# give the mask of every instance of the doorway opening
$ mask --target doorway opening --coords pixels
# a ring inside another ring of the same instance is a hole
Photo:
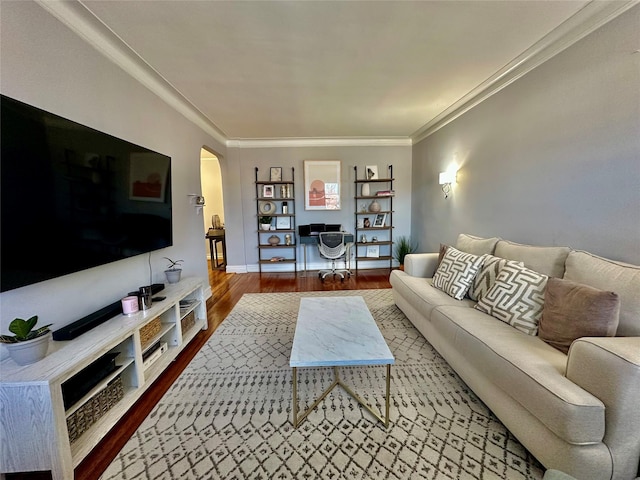
[[[222,182],[222,174],[219,159],[217,155],[202,147],[201,152],[201,191],[206,200],[206,204],[203,211],[203,225],[206,236],[206,247],[207,257],[210,263],[211,269],[226,269],[226,263],[227,259],[225,234],[224,227],[224,204]]]

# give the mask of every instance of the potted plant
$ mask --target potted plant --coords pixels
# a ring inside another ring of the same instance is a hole
[[[272,218],[271,216],[263,215],[265,216],[260,216],[259,219],[260,226],[262,230],[269,230],[271,225]]]
[[[404,261],[406,255],[412,253],[417,250],[417,244],[412,243],[409,237],[401,236],[397,240],[394,251],[394,258],[399,262],[401,270],[404,270]]]
[[[169,262],[169,264],[164,272],[166,276],[168,283],[173,284],[177,283],[180,281],[182,269],[179,268],[183,260],[177,260],[175,261],[167,257],[163,257]]]
[[[0,335],[0,343],[5,344],[12,359],[19,365],[26,365],[37,362],[46,356],[51,336],[50,324],[46,325],[35,330],[33,330],[38,320],[37,315],[25,320],[20,318],[16,318],[9,324],[9,331],[15,334],[14,336],[6,335]]]

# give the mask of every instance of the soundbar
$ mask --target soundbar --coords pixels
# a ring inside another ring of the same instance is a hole
[[[53,340],[61,341],[73,339],[112,318],[122,312],[121,302],[117,301],[72,323],[65,326],[57,330],[52,333]],[[164,289],[164,284],[160,283],[151,285],[152,291],[154,295]]]

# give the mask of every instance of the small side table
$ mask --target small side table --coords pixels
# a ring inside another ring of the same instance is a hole
[[[226,261],[227,255],[226,251],[225,230],[223,229],[209,229],[205,237],[209,240],[210,247],[211,263],[212,269],[220,269],[226,267]],[[221,261],[218,256],[218,250],[217,248],[219,241],[222,245],[222,252],[223,258]]]

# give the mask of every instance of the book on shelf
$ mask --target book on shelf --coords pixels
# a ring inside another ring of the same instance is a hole
[[[394,196],[395,194],[394,190],[380,190],[376,192],[376,196]]]

